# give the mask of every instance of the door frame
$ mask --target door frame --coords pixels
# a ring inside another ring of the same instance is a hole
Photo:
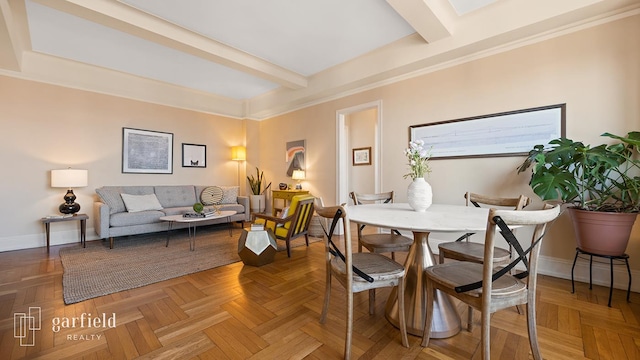
[[[371,109],[377,109],[377,118],[374,139],[374,144],[372,158],[372,164],[374,167],[374,184],[375,192],[380,193],[382,186],[382,165],[381,161],[382,145],[382,141],[381,137],[382,131],[382,100],[378,100],[335,111],[336,113],[336,142],[337,146],[336,153],[336,162],[337,166],[336,171],[336,204],[348,203],[349,199],[349,190],[348,167],[350,164],[351,154],[348,148],[348,136],[349,130],[346,121],[346,117],[350,114]]]

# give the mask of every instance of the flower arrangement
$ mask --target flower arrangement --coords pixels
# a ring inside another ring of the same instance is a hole
[[[404,178],[410,177],[415,180],[417,178],[423,178],[426,173],[432,172],[428,164],[428,161],[430,157],[430,153],[424,147],[424,141],[419,139],[415,140],[409,142],[409,147],[404,150],[404,154],[409,160],[408,164],[412,172],[404,175]]]

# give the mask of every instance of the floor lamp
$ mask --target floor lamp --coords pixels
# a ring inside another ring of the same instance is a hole
[[[246,160],[246,148],[243,146],[234,146],[231,148],[232,154],[232,159],[233,161],[237,161],[237,168],[238,184],[240,187],[240,164],[241,162]]]

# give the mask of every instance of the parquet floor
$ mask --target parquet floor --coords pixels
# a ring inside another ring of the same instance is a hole
[[[308,247],[294,247],[290,260],[285,253],[278,253],[273,263],[257,268],[238,263],[70,305],[64,305],[62,298],[62,268],[58,255],[59,246],[51,248],[50,255],[43,248],[0,253],[0,359],[134,359],[338,359],[342,357],[344,332],[344,292],[338,284],[333,289],[328,322],[322,325],[318,322],[324,291],[323,244],[318,242]],[[607,307],[608,289],[599,286],[590,291],[587,284],[578,284],[576,294],[570,294],[570,281],[541,276],[539,283],[538,326],[541,349],[545,359],[640,359],[640,296],[632,292],[631,303],[626,303],[624,291],[615,290],[612,309]],[[389,290],[378,290],[375,316],[368,316],[367,293],[357,294],[352,357],[364,359],[479,359],[479,326],[471,333],[464,331],[448,339],[432,340],[429,348],[420,348],[418,337],[410,336],[410,348],[402,348],[398,330],[389,324],[383,315],[384,303]],[[492,359],[530,359],[525,317],[511,309],[495,313],[492,319]],[[41,330],[35,331],[35,346],[24,348],[14,336],[14,313],[28,312],[29,306],[41,308]],[[93,327],[52,329],[52,319],[110,315],[116,313],[116,326],[112,328]],[[228,236],[227,228],[210,236]],[[458,305],[458,309],[463,315],[466,308]]]

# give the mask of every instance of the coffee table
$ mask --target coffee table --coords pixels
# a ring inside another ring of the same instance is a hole
[[[167,235],[166,247],[168,247],[169,242],[170,238],[170,233],[173,227],[173,223],[187,223],[188,227],[190,244],[190,250],[193,251],[195,250],[195,244],[196,228],[198,223],[209,220],[222,218],[227,217],[230,223],[230,217],[238,212],[231,210],[229,211],[221,211],[212,216],[202,217],[185,217],[182,215],[173,215],[165,216],[158,218],[162,221],[166,221],[170,223],[168,228]],[[231,224],[229,231],[231,237],[232,235],[233,225]]]

